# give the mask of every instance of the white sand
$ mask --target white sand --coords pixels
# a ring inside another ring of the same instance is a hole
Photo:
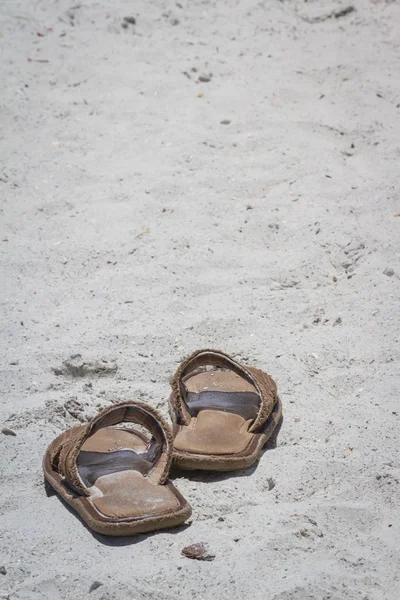
[[[15,429],[16,437],[0,435],[1,536],[0,545],[0,598],[38,600],[85,599],[94,580],[102,583],[89,598],[108,600],[143,599],[398,600],[399,596],[399,417],[398,398],[399,218],[400,103],[399,2],[358,0],[355,12],[339,18],[318,19],[348,6],[345,1],[160,1],[84,0],[68,14],[74,0],[3,0],[1,7],[1,268],[1,425]],[[275,449],[267,451],[256,469],[231,475],[176,476],[175,484],[194,506],[192,522],[186,529],[116,541],[93,536],[56,496],[46,497],[40,467],[45,448],[57,433],[114,400],[141,398],[167,413],[168,379],[182,357],[198,347],[219,347],[269,371],[278,382],[286,417]],[[115,360],[119,369],[102,377],[67,378],[51,371],[77,352],[86,360]],[[180,555],[184,545],[205,541],[216,555],[214,562],[194,562]],[[121,28],[123,16],[135,15],[137,25]],[[211,82],[197,83],[198,76],[211,74]]]

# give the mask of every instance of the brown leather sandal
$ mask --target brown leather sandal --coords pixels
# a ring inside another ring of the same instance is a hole
[[[191,507],[167,479],[171,465],[173,440],[170,428],[156,410],[141,402],[125,402],[108,407],[86,425],[72,428],[58,436],[50,445],[44,457],[43,467],[46,480],[70,506],[74,508],[91,529],[105,535],[124,536],[177,526],[191,516]],[[138,429],[114,427],[118,424],[130,422],[143,426],[153,435],[150,439]]]
[[[263,448],[279,423],[282,415],[281,402],[277,394],[277,385],[270,376],[257,368],[244,366],[223,352],[212,350],[198,350],[182,362],[171,381],[172,393],[169,400],[170,414],[174,424],[174,462],[179,468],[226,471],[248,468],[259,458]],[[209,365],[215,369],[209,370]]]

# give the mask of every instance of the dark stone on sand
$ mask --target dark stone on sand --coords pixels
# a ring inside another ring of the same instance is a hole
[[[136,18],[132,16],[128,16],[123,18],[123,21],[128,24],[135,25],[136,23]]]
[[[95,580],[91,585],[89,589],[89,593],[92,593],[90,592],[94,591],[103,585],[103,583],[99,581]]]

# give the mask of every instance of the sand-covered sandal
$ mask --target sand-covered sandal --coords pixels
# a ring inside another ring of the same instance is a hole
[[[124,536],[177,526],[185,521],[191,514],[191,507],[168,480],[172,457],[172,436],[170,428],[157,411],[141,402],[124,402],[105,409],[88,424],[72,428],[63,433],[52,442],[46,452],[43,463],[45,478],[64,500],[75,509],[91,529],[105,535]],[[137,429],[115,426],[124,423],[136,423],[150,432],[150,438]]]
[[[171,381],[172,393],[169,400],[170,414],[174,424],[174,462],[179,468],[226,471],[248,468],[259,458],[262,450],[281,419],[282,409],[275,382],[268,374],[256,368],[242,365],[223,352],[212,350],[198,350],[182,362]]]

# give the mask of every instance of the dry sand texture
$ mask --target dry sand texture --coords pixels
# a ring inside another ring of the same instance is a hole
[[[1,5],[1,387],[1,426],[15,430],[16,436],[0,435],[1,494],[0,597],[12,600],[126,599],[395,600],[399,599],[399,433],[398,382],[399,214],[400,100],[400,3],[391,1],[359,0],[349,12],[345,1],[242,1],[2,0]],[[168,378],[184,355],[199,347],[218,347],[266,369],[277,379],[286,415],[276,448],[266,452],[257,468],[231,475],[176,475],[175,483],[195,508],[191,525],[176,531],[115,541],[93,536],[56,496],[46,497],[40,465],[45,446],[58,432],[94,414],[99,407],[116,400],[140,398],[167,413]],[[183,546],[206,542],[216,559],[203,563],[180,556]],[[136,25],[122,20],[134,16]]]

